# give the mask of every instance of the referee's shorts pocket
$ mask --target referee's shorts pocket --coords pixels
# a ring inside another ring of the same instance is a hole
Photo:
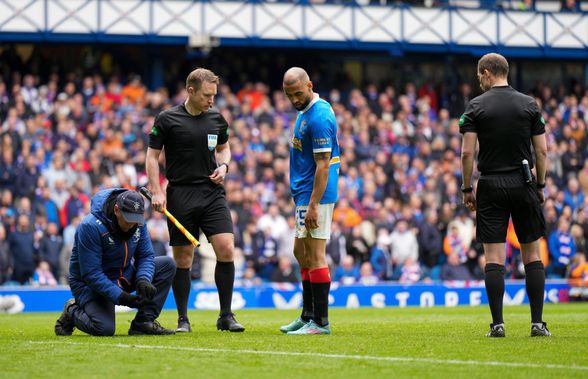
[[[478,241],[485,243],[500,243],[505,242],[510,212],[504,205],[504,191],[494,179],[481,178],[478,182],[476,198],[476,205],[477,209],[476,216],[477,231],[476,232]]]
[[[194,218],[194,202],[192,192],[194,190],[187,186],[175,187],[168,186],[167,191],[167,209],[192,235],[197,236],[198,234],[198,227]],[[168,219],[167,221],[168,229],[170,236],[170,245],[173,246],[191,245],[189,241],[177,227]]]
[[[526,185],[518,191],[517,196],[512,198],[512,218],[514,226],[519,242],[524,243],[534,242],[545,234],[545,221],[542,209],[536,189],[535,185]]]

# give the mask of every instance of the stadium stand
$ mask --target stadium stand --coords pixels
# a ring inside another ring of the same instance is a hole
[[[332,103],[337,116],[342,159],[339,202],[334,217],[333,235],[327,249],[333,274],[344,283],[375,283],[386,279],[409,283],[456,277],[480,278],[481,246],[475,241],[473,217],[461,206],[459,164],[461,141],[456,120],[475,91],[465,82],[458,93],[449,97],[435,82],[407,82],[401,86],[367,84],[359,88],[345,82],[320,94]],[[5,68],[21,65],[9,54],[2,55],[4,77],[0,83],[0,219],[0,282],[43,285],[66,282],[67,263],[76,226],[89,209],[89,198],[99,189],[114,186],[134,188],[146,183],[144,164],[147,134],[157,113],[185,99],[181,85],[176,92],[163,88],[150,91],[136,74],[107,76],[74,72],[39,76]],[[260,82],[223,83],[215,103],[230,124],[233,158],[226,183],[227,194],[233,213],[235,234],[241,265],[236,271],[242,283],[276,280],[293,281],[291,265],[293,210],[288,184],[289,131],[296,114],[278,86]],[[548,224],[545,252],[550,277],[585,276],[585,260],[572,254],[585,255],[588,227],[588,155],[586,129],[588,118],[588,91],[580,84],[550,86],[540,82],[527,91],[535,96],[543,111],[549,128],[549,169],[545,212]],[[150,213],[149,230],[159,254],[169,254],[167,230],[162,215]],[[517,236],[509,240],[509,277],[519,279],[521,272]],[[197,261],[194,279],[207,279],[205,262]],[[317,84],[324,73],[316,72]]]

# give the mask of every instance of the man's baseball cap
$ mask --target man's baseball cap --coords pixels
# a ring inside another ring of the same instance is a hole
[[[116,204],[118,205],[119,210],[120,210],[125,221],[129,223],[136,223],[140,225],[144,225],[144,200],[142,196],[135,191],[128,190],[128,191],[123,192],[117,196]]]

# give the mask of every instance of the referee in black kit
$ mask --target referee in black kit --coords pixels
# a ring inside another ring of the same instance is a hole
[[[227,122],[219,112],[211,109],[220,79],[210,70],[200,68],[191,72],[186,79],[186,89],[188,96],[184,103],[162,112],[156,118],[149,136],[146,166],[152,197],[153,208],[158,211],[167,208],[192,235],[198,235],[199,229],[203,231],[212,245],[216,255],[215,281],[220,301],[220,315],[217,321],[217,329],[238,332],[244,331],[244,327],[235,320],[231,307],[235,270],[233,259],[234,253],[234,239],[232,221],[224,189],[223,182],[228,170],[231,155],[228,139],[229,130]],[[168,220],[170,240],[177,268],[173,284],[173,290],[179,317],[177,332],[192,332],[187,315],[188,300],[191,284],[190,269],[192,265],[194,249],[186,237]],[[169,183],[166,191],[160,186],[158,158],[165,147],[165,173]]]
[[[491,53],[483,56],[478,62],[477,73],[481,88],[485,93],[471,100],[459,122],[463,139],[461,160],[462,164],[464,203],[471,211],[477,210],[477,237],[483,244],[487,264],[485,268],[485,285],[493,321],[486,337],[505,337],[503,314],[505,244],[508,223],[511,216],[520,245],[526,275],[526,288],[531,310],[531,336],[551,336],[542,317],[545,280],[544,265],[540,259],[539,240],[545,234],[545,222],[542,210],[544,195],[547,151],[545,133],[545,122],[534,99],[518,92],[508,85],[507,79],[509,68],[507,60],[499,54]],[[477,199],[472,186],[472,172],[477,140],[479,143],[478,168],[481,174],[477,186]],[[533,144],[536,166],[536,182],[531,173],[533,162],[531,152],[531,143]]]

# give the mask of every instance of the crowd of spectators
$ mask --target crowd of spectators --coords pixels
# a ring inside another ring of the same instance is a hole
[[[467,83],[451,96],[442,98],[431,83],[408,83],[401,88],[371,84],[348,91],[332,89],[320,95],[331,103],[338,121],[341,156],[340,199],[335,209],[332,235],[326,250],[335,282],[372,284],[389,280],[405,283],[441,280],[482,280],[485,262],[481,245],[475,239],[474,215],[461,206],[460,148],[462,143],[457,120],[474,93]],[[16,72],[0,81],[0,283],[50,285],[67,282],[68,263],[77,226],[90,209],[90,199],[98,190],[114,186],[135,189],[147,182],[144,164],[148,134],[157,113],[185,100],[185,89],[172,93],[165,89],[149,91],[138,76],[105,78],[101,76],[53,75],[45,79]],[[269,88],[263,83],[222,83],[215,104],[230,124],[231,163],[225,186],[232,211],[237,252],[237,276],[240,284],[247,285],[268,281],[298,282],[298,271],[292,254],[294,230],[294,207],[289,192],[289,145],[296,112],[279,88]],[[588,119],[588,93],[581,85],[554,88],[540,83],[528,93],[534,95],[546,118],[549,152],[545,212],[548,233],[542,244],[542,255],[551,278],[571,277],[586,281],[586,238],[588,226],[588,158],[586,127]],[[165,217],[148,209],[148,228],[157,255],[171,254]],[[520,278],[524,275],[518,242],[511,226],[508,235],[508,278]],[[207,281],[205,260],[196,258],[192,278]]]
[[[537,7],[537,2],[547,5],[548,9],[552,11],[557,10],[558,6],[560,12],[576,12],[581,10],[580,5],[580,1],[574,0],[265,0],[271,2],[299,3],[310,4],[329,4],[348,5],[355,4],[360,6],[373,5],[379,5],[383,6],[392,5],[407,5],[415,7],[425,7],[429,8],[436,7],[454,7],[473,8],[518,10],[525,11],[532,11],[543,7]],[[550,6],[552,4],[556,5],[556,7]]]

